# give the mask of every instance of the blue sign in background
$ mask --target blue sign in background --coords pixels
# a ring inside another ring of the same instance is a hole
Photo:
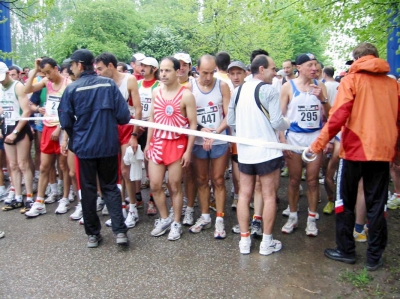
[[[10,20],[10,16],[9,3],[7,2],[2,2],[0,8],[0,21],[3,21],[0,25],[0,50],[4,52],[8,53],[12,51],[11,44],[11,39]],[[12,65],[12,61],[10,59],[4,60],[0,58],[0,62],[1,61],[5,62],[7,66],[11,66]],[[4,20],[8,20],[6,21],[4,22]]]

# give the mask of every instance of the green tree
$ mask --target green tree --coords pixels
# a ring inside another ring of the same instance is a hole
[[[135,9],[135,5],[132,1],[126,0],[112,1],[104,0],[88,1],[82,0],[76,3],[76,9],[70,10],[64,13],[71,20],[65,24],[60,23],[46,36],[45,41],[49,55],[60,61],[70,56],[76,50],[80,48],[85,48],[91,50],[95,55],[106,51],[115,54],[118,59],[125,61],[129,59],[133,52],[137,50],[137,45],[141,41],[148,24],[143,20]]]

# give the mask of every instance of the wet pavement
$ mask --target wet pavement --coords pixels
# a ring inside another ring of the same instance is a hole
[[[128,247],[117,247],[111,229],[103,225],[102,232],[104,241],[97,249],[87,249],[86,244],[87,240],[83,227],[68,217],[74,209],[63,215],[54,214],[57,204],[47,205],[47,214],[34,219],[27,219],[17,211],[0,212],[0,230],[6,231],[6,237],[0,240],[0,298],[228,298],[366,298],[371,294],[340,279],[340,272],[364,269],[366,244],[357,244],[357,265],[348,265],[326,259],[323,254],[323,250],[334,245],[334,216],[322,215],[322,209],[326,199],[322,186],[321,191],[323,202],[318,208],[321,216],[317,224],[320,234],[315,238],[307,237],[305,233],[307,210],[305,196],[300,200],[299,227],[292,235],[284,235],[279,231],[288,218],[281,216],[282,210],[286,208],[287,179],[283,178],[279,191],[280,203],[273,236],[284,244],[282,250],[269,256],[261,256],[258,252],[260,240],[253,240],[252,254],[244,256],[239,253],[238,243],[241,236],[231,233],[232,226],[236,224],[235,213],[230,209],[231,197],[228,191],[226,221],[227,239],[215,241],[212,229],[191,235],[186,228],[181,239],[173,242],[167,240],[167,235],[156,238],[150,235],[156,217],[148,217],[143,209],[139,210],[140,220],[136,227],[128,231],[130,242]],[[400,258],[399,254],[398,234],[392,235],[392,224],[389,220],[389,248],[397,255],[397,259],[391,260],[385,255],[385,267],[373,273],[374,283],[392,279],[383,298],[400,298],[400,282],[397,276],[392,277],[390,264],[398,266]],[[390,212],[398,229],[400,210]],[[144,190],[143,198],[148,199],[148,190]],[[100,215],[103,224],[109,218]],[[210,213],[215,221],[215,212]],[[196,219],[200,210],[196,208]],[[230,181],[226,182],[230,191]]]

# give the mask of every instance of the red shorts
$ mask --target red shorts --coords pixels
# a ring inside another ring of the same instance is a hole
[[[133,132],[134,126],[126,124],[127,125],[118,125],[118,133],[120,145],[123,145],[128,144],[131,137],[131,133]]]
[[[51,127],[44,125],[43,128],[40,146],[40,150],[42,153],[49,154],[60,154],[60,144],[59,140],[55,141],[51,140],[51,136],[53,132],[57,129],[57,126]]]
[[[182,135],[177,139],[172,140],[164,139],[157,139],[152,137],[149,148],[148,153],[148,158],[152,160],[154,163],[168,165],[173,163],[181,159],[186,150],[188,141],[188,137],[186,135]]]

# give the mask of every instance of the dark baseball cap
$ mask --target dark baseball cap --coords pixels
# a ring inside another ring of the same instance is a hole
[[[83,64],[84,65],[93,65],[94,61],[94,55],[88,50],[84,49],[80,49],[78,50],[77,50],[71,55],[70,60],[75,62],[79,62]]]
[[[315,56],[316,55],[314,55],[310,53],[304,53],[297,56],[295,62],[296,65],[300,65],[306,62],[313,60],[317,60]]]

